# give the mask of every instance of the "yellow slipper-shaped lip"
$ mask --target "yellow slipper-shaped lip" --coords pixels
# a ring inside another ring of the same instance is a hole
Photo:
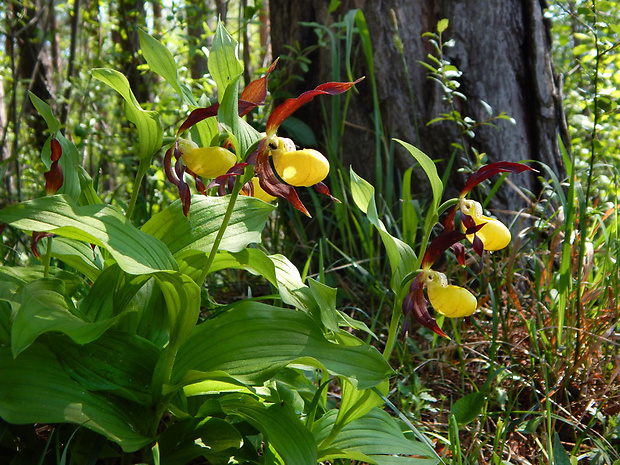
[[[459,286],[451,285],[443,285],[433,282],[427,284],[427,291],[429,300],[435,311],[445,316],[452,318],[457,318],[469,316],[475,312],[477,307],[477,300],[468,290]]]
[[[283,151],[277,150],[272,153],[272,159],[275,170],[283,181],[289,185],[303,187],[310,187],[324,180],[328,175],[330,166],[328,161],[319,151],[312,149],[305,149],[296,151]]]
[[[188,168],[194,173],[202,177],[209,178],[215,178],[226,173],[237,161],[236,155],[224,148],[217,146],[211,147],[202,147],[192,148],[185,152],[180,148],[183,161]]]

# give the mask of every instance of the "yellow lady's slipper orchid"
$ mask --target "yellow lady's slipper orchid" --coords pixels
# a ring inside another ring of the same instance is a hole
[[[205,147],[198,147],[194,142],[187,140],[179,140],[178,146],[183,161],[190,170],[197,175],[208,178],[215,178],[226,173],[232,167],[236,164],[237,160],[236,155],[224,148],[219,146]]]
[[[310,187],[324,180],[328,175],[330,166],[326,157],[316,150],[312,149],[302,149],[304,150],[286,151],[276,150],[272,152],[272,158],[274,167],[281,179],[289,185],[296,186]]]
[[[270,202],[276,200],[276,197],[272,196],[265,191],[260,185],[259,178],[254,175],[251,180],[253,187],[253,197],[257,198],[266,202]]]
[[[452,318],[457,318],[469,316],[474,313],[477,308],[477,301],[474,295],[466,289],[458,286],[448,284],[446,276],[442,273],[431,270],[426,270],[424,278],[429,300],[435,311],[445,316]]]
[[[492,251],[500,250],[506,247],[511,241],[511,234],[508,228],[500,221],[482,214],[482,207],[480,203],[473,200],[461,199],[459,206],[462,213],[472,218],[476,225],[483,224],[485,225],[477,231],[475,235],[481,240],[485,250]],[[474,243],[474,234],[470,234],[466,236],[470,242]],[[467,230],[464,224],[462,224],[463,231]]]

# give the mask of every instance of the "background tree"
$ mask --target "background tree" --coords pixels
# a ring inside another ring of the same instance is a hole
[[[563,171],[557,135],[562,131],[560,91],[553,74],[549,25],[544,18],[545,2],[538,0],[495,0],[486,2],[481,9],[479,2],[468,0],[452,0],[400,2],[392,0],[343,0],[335,11],[329,11],[329,2],[318,0],[295,2],[287,0],[270,0],[273,56],[287,53],[286,45],[299,41],[301,50],[317,41],[315,31],[303,23],[313,22],[335,25],[350,9],[359,8],[364,13],[372,44],[379,107],[386,147],[392,137],[412,142],[434,159],[449,160],[455,149],[453,144],[458,143],[456,166],[474,166],[480,162],[534,160],[543,162],[560,175]],[[359,94],[351,99],[347,115],[348,127],[344,134],[342,155],[344,166],[351,164],[361,174],[373,179],[375,174],[375,141],[371,81],[367,79],[358,85]],[[468,98],[446,99],[446,93],[435,80],[428,79],[429,70],[419,62],[434,63],[428,59],[427,54],[438,55],[423,33],[436,31],[437,23],[445,17],[450,21],[441,41],[454,40],[454,46],[442,48],[444,55],[439,58],[457,67],[463,74],[455,79],[460,85],[458,91]],[[318,83],[332,77],[332,63],[325,48],[311,53],[308,73],[304,74],[303,86],[309,87],[308,81]],[[493,120],[495,127],[479,124],[474,126],[475,137],[471,138],[452,121],[446,120],[426,124],[441,115],[455,111],[479,123],[492,119],[490,107],[494,116],[504,112],[515,121]],[[501,209],[516,204],[517,191],[504,188],[497,196],[494,206]],[[395,167],[401,171],[411,165],[411,157],[395,146]],[[535,175],[520,178],[520,185],[533,193],[539,190]],[[358,59],[354,76],[369,75],[368,63]],[[383,164],[388,165],[390,150],[383,149]],[[318,113],[320,106],[314,105],[305,111]],[[386,184],[393,181],[387,173]],[[290,87],[300,87],[296,80]],[[320,121],[310,116],[307,121]]]

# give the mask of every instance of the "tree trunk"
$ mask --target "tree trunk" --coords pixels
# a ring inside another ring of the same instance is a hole
[[[536,160],[546,164],[562,178],[564,170],[559,152],[558,135],[561,130],[561,101],[552,70],[549,27],[543,17],[543,0],[488,0],[483,3],[473,0],[402,1],[392,0],[343,0],[338,10],[330,15],[327,10],[329,2],[318,0],[295,2],[288,0],[270,0],[272,45],[275,57],[288,52],[284,46],[299,41],[302,49],[317,41],[313,28],[301,26],[300,22],[316,21],[322,24],[329,24],[339,20],[351,9],[358,8],[364,13],[372,42],[377,89],[384,134],[412,143],[435,160],[448,160],[454,150],[452,143],[462,141],[455,123],[446,121],[428,125],[429,121],[449,111],[441,86],[427,77],[429,71],[418,62],[429,62],[427,55],[433,52],[428,40],[422,37],[423,32],[435,32],[438,20],[449,18],[449,27],[443,34],[444,40],[455,39],[455,46],[444,50],[450,62],[462,71],[459,90],[468,100],[455,100],[455,107],[463,117],[470,117],[479,122],[489,119],[483,101],[491,106],[495,115],[504,112],[516,121],[499,120],[494,122],[496,127],[482,126],[476,128],[476,137],[467,141],[469,147],[487,155],[487,162]],[[351,164],[358,173],[375,181],[375,138],[371,115],[373,110],[371,82],[366,79],[357,86],[360,93],[352,97],[347,115],[348,127],[344,136],[342,159],[345,167]],[[332,78],[331,59],[324,48],[310,56],[312,63],[302,83],[293,82],[295,93]],[[496,196],[494,208],[512,210],[525,203],[514,189],[502,189]],[[536,175],[521,174],[513,179],[516,184],[534,193],[539,191]],[[395,166],[401,172],[413,163],[411,157],[396,144]],[[456,166],[475,165],[472,149],[457,154]],[[320,120],[320,106],[314,104],[306,110],[305,121],[311,124]],[[401,54],[395,40],[396,29],[390,10],[393,10],[403,48]],[[369,75],[367,68],[358,67],[356,75]],[[462,179],[449,183],[453,191],[462,184]],[[417,189],[427,189],[427,183],[422,180]],[[302,73],[298,69],[287,72]]]

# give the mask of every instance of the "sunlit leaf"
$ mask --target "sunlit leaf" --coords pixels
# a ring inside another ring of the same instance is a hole
[[[291,407],[285,404],[274,404],[268,407],[249,396],[243,395],[229,395],[220,400],[223,411],[229,415],[235,415],[244,419],[257,429],[262,432],[265,438],[275,449],[286,464],[313,465],[317,464],[317,447],[313,436],[300,420]]]
[[[99,204],[95,205],[75,206],[62,194],[26,201],[0,210],[0,220],[23,230],[51,232],[57,235],[98,245],[99,247],[107,249],[123,270],[131,274],[141,274],[164,270],[174,270],[177,266],[171,254],[159,240],[137,229],[127,221],[123,213],[115,206]]]
[[[142,226],[142,231],[159,239],[166,244],[174,255],[187,250],[198,250],[209,252],[221,225],[227,208],[230,197],[208,197],[201,195],[193,195],[188,219],[183,214],[181,201],[177,200],[164,210],[154,216]],[[250,243],[259,243],[261,239],[261,233],[268,218],[275,207],[259,200],[249,197],[239,197],[219,249],[234,252],[240,251]]]
[[[353,199],[358,208],[367,214],[368,219],[371,223],[379,232],[383,243],[386,249],[392,273],[391,284],[392,290],[398,295],[403,295],[407,290],[405,284],[404,279],[412,270],[417,258],[410,246],[399,239],[391,235],[387,230],[383,222],[378,216],[374,194],[374,187],[369,183],[360,177],[351,169],[350,173],[351,185],[351,191]]]
[[[243,71],[243,66],[237,56],[238,43],[228,32],[225,28],[222,22],[218,20],[211,50],[209,54],[208,61],[209,71],[217,86],[219,102],[221,102],[224,97],[228,86],[233,83],[236,85],[236,79],[240,76]]]
[[[179,351],[174,368],[172,382],[177,383],[191,370],[207,372],[221,370],[246,383],[261,383],[268,379],[285,366],[295,361],[302,361],[324,367],[333,374],[347,377],[356,387],[363,389],[375,386],[384,380],[392,370],[377,350],[367,345],[349,347],[332,343],[326,340],[319,327],[309,315],[295,310],[280,308],[245,300],[223,315],[198,325]]]
[[[138,131],[139,143],[139,158],[143,164],[149,161],[155,152],[161,148],[163,139],[163,128],[158,112],[143,110],[140,106],[135,97],[125,76],[116,70],[97,68],[92,71],[93,77],[105,83],[120,94],[124,100],[124,108],[127,119],[135,125]]]
[[[175,90],[181,97],[186,98],[182,90],[178,81],[177,66],[175,61],[170,51],[156,39],[141,29],[138,29],[141,51],[151,70],[165,79]],[[189,101],[185,103],[191,104],[196,102]]]
[[[25,285],[22,292],[22,304],[14,316],[11,331],[11,349],[15,357],[28,347],[43,333],[54,331],[62,332],[78,343],[83,344],[95,340],[116,322],[115,318],[94,322],[90,322],[76,315],[65,295],[65,282],[56,278],[42,278]]]
[[[346,425],[332,443],[326,444],[326,448],[319,451],[319,460],[326,460],[338,458],[370,461],[379,465],[433,465],[440,462],[434,451],[425,444],[419,441],[406,438],[393,417],[383,410],[375,408],[362,417]],[[332,410],[315,423],[313,432],[319,445],[329,435],[337,414],[337,410]]]

